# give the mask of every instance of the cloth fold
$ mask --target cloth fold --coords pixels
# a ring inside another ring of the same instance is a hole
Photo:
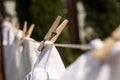
[[[31,38],[25,38],[23,46],[22,57],[22,59],[21,59],[23,63],[21,64],[23,64],[22,69],[23,67],[22,76],[22,80],[24,80],[25,76],[32,70],[35,63],[38,57],[40,52],[37,50],[38,46],[39,46],[39,42],[38,42]]]
[[[64,75],[62,75],[60,80],[104,80],[102,79],[107,80],[120,80],[120,41],[119,41],[115,43],[111,50],[109,54],[109,58],[104,62],[101,62],[94,57],[92,53],[92,51],[90,51],[86,53],[81,56],[72,64],[71,64],[63,74]],[[98,44],[99,40],[96,45],[96,42],[95,45],[93,40],[91,45],[96,48],[99,48],[103,46],[100,44]],[[102,42],[102,41],[100,43],[104,44]]]
[[[95,58],[94,57],[92,53],[93,51],[94,50],[103,46],[103,44],[101,40],[97,39],[93,40],[90,44],[93,50],[87,52],[82,55],[74,62],[69,66],[68,66],[66,70],[62,75],[60,79],[61,80],[97,80],[97,77],[100,69],[102,65],[102,63],[98,60]]]
[[[65,67],[60,56],[58,51],[57,50],[54,45],[50,45],[50,44],[54,44],[49,41],[46,41],[45,44],[44,48],[41,52],[37,60],[35,66],[34,64],[34,69],[27,75],[25,80],[59,80],[59,78],[64,71],[65,71]]]

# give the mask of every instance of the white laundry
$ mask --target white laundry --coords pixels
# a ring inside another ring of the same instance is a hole
[[[24,66],[21,67],[23,68],[22,75],[22,80],[24,79],[27,74],[31,71],[38,57],[40,52],[37,50],[38,47],[40,43],[36,41],[31,38],[26,38],[24,41],[23,47],[22,58],[21,56],[22,60]]]
[[[98,76],[97,80],[103,80],[103,78],[106,80],[120,80],[120,41],[119,41],[115,43],[111,50],[109,54],[110,54],[109,57],[109,59],[102,64],[100,71],[98,75]]]
[[[13,55],[12,50],[13,46],[11,45],[6,45],[8,46],[3,46],[3,50],[4,56],[3,54],[4,58],[4,64],[5,76],[6,80],[15,80],[14,77],[14,72],[13,74],[14,70],[14,65],[15,67],[14,60],[14,53]]]
[[[8,33],[9,35],[9,30],[12,26],[12,24],[10,22],[6,21],[4,21],[2,25],[3,29],[2,33],[3,35],[3,45],[7,45],[8,43],[8,35],[9,37]]]
[[[67,70],[62,76],[60,80],[120,80],[120,41],[118,42],[116,42],[111,50],[109,57],[109,59],[103,63],[99,61],[94,58],[92,53],[88,52],[90,53],[84,54],[77,59],[74,63],[67,68]],[[94,44],[92,45],[97,45],[95,44]]]
[[[115,43],[110,52],[109,59],[105,62],[103,63],[99,73],[98,79],[96,80],[103,80],[103,76],[105,80],[120,80],[120,41],[119,41]]]
[[[85,53],[85,54],[81,56],[71,65],[67,68],[67,70],[62,76],[60,80],[97,80],[97,77],[100,69],[102,65],[102,63],[101,63],[93,57],[94,56],[90,54],[92,53]]]
[[[22,46],[18,45],[20,44],[20,37],[19,40],[17,36],[16,39],[13,44],[9,45],[5,45],[3,46],[4,50],[4,55],[5,69],[5,74],[6,80],[21,80],[20,77],[21,76],[20,73],[21,69],[20,71],[21,67],[20,64],[21,66],[21,58]],[[11,73],[12,71],[12,75]]]
[[[22,46],[18,45],[20,44],[20,40],[21,38],[17,36],[15,42],[14,39],[14,33],[13,29],[9,29],[9,39],[10,37],[9,45],[4,45],[3,49],[4,47],[4,55],[5,69],[5,74],[6,80],[22,80],[20,77],[22,76],[20,75],[21,73],[20,74],[21,68],[20,64],[21,66],[21,58]],[[21,35],[22,37],[22,34],[18,34],[21,32],[19,30],[19,33],[15,33],[20,36]],[[4,27],[6,24],[6,28],[9,23],[10,26],[9,22],[7,25],[7,21],[5,25],[4,23]],[[10,27],[9,25],[8,27]],[[12,75],[11,73],[12,71]]]
[[[9,30],[9,41],[8,39],[9,45],[12,45],[14,42],[15,38],[14,29],[11,27]]]
[[[37,60],[33,70],[27,75],[25,80],[59,80],[59,79],[61,75],[65,70],[65,68],[60,56],[59,53],[55,47],[55,46],[49,44],[53,44],[49,41],[46,41],[44,47],[44,48],[41,52],[38,59]]]
[[[8,21],[4,21],[2,25],[3,29],[2,33],[3,31],[3,45],[6,45],[4,46],[8,45],[12,45],[14,41],[15,38],[14,33],[14,29],[12,28],[12,24]]]
[[[115,43],[111,51],[109,60],[108,60],[110,65],[111,71],[111,79],[109,80],[120,80],[120,41],[119,41]]]
[[[92,51],[90,51],[80,56],[74,63],[70,65],[67,69],[62,75],[60,80],[97,80],[97,78],[100,68],[101,70],[102,63],[100,62],[95,58],[94,57],[92,53]],[[103,44],[101,40],[97,39],[95,40],[94,40],[90,43],[93,49],[93,50],[97,48],[100,48]]]
[[[18,29],[20,30],[16,30],[16,38],[20,40],[22,37],[22,30]]]
[[[21,72],[23,69],[22,54],[23,47],[21,46],[20,45],[20,39],[16,38],[16,39],[13,45],[12,52],[14,55],[14,65],[15,63],[13,74],[14,72],[14,80],[22,80],[22,72]]]

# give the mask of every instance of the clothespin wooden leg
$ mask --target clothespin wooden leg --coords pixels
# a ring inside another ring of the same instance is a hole
[[[28,31],[28,35],[25,37],[30,37],[35,26],[36,25],[32,24]]]
[[[40,46],[38,47],[38,51],[42,51],[42,50],[44,47],[44,43],[45,41],[43,39],[40,43]]]
[[[25,36],[25,34],[27,30],[27,21],[24,22],[23,31],[22,38],[26,37]]]
[[[20,42],[20,45],[23,45],[24,37],[25,39],[25,34],[27,30],[27,21],[25,21],[24,24],[23,29],[22,38]]]
[[[68,22],[68,20],[64,20],[61,24],[56,30],[54,33],[56,33],[56,34],[50,41],[54,43],[57,39],[67,24]]]
[[[58,16],[51,27],[50,28],[47,34],[45,35],[44,40],[49,40],[49,38],[50,38],[53,31],[55,31],[59,24],[61,19],[61,16]]]
[[[55,30],[59,24],[60,20],[61,20],[61,16],[58,16],[51,27],[48,32],[45,36],[43,41],[40,42],[40,46],[38,47],[38,51],[41,51],[43,49],[44,43],[45,40],[49,40],[53,31],[55,31]]]

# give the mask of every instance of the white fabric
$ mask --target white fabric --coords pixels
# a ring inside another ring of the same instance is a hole
[[[62,76],[60,80],[97,80],[97,76],[102,65],[102,63],[101,63],[94,58],[92,54],[91,56],[91,53],[87,53],[81,56],[71,65],[67,68],[67,70]]]
[[[103,80],[103,76],[105,80],[120,80],[120,41],[119,41],[115,43],[110,52],[109,59],[105,62],[103,63],[99,73],[98,76],[99,74],[98,79],[99,80]]]
[[[15,40],[13,44],[12,52],[14,56],[14,65],[15,63],[13,74],[14,72],[14,80],[22,80],[22,75],[23,67],[22,54],[23,47],[20,45],[20,41],[22,37],[22,31],[20,30],[15,29],[14,31],[16,32],[14,32],[16,36],[15,35]]]
[[[120,41],[116,42],[112,48],[110,53],[109,58],[106,62],[103,63],[103,66],[102,66],[100,71],[99,74],[98,80],[102,80],[104,76],[104,79],[107,80],[120,80]]]
[[[22,80],[22,72],[20,71],[24,70],[22,68],[23,64],[22,59],[22,51],[23,47],[21,46],[20,45],[20,39],[16,38],[16,39],[13,45],[12,52],[14,55],[14,65],[15,63],[13,74],[14,72],[14,80]]]
[[[21,31],[20,29],[16,31],[16,37],[20,40],[22,37],[22,29]]]
[[[110,55],[110,59],[108,60],[110,65],[111,71],[111,77],[112,75],[111,80],[120,80],[120,41],[119,41],[115,43],[111,51]]]
[[[90,46],[91,46],[93,50],[101,47],[102,45],[103,47],[103,42],[99,39],[95,39],[90,42]]]
[[[15,38],[14,29],[11,27],[9,30],[9,38],[8,42],[9,40],[9,45],[12,45],[14,42]]]
[[[8,43],[8,36],[9,30],[12,26],[12,24],[10,22],[6,21],[4,21],[2,25],[3,29],[2,33],[3,35],[3,45],[7,45]]]
[[[21,77],[21,72],[20,74],[21,68],[20,64],[21,66],[21,57],[22,47],[19,45],[21,37],[19,37],[23,35],[19,33],[21,33],[23,32],[19,30],[17,31],[18,33],[16,33],[17,37],[16,35],[16,40],[13,38],[15,38],[14,35],[14,30],[10,27],[12,27],[10,22],[5,21],[3,24],[3,34],[4,32],[3,36],[4,40],[3,41],[4,55],[5,69],[5,74],[6,80],[22,80]],[[8,36],[8,32],[9,30],[9,34]]]
[[[5,76],[6,80],[15,80],[14,77],[14,72],[13,74],[14,70],[14,65],[15,67],[14,60],[14,54],[12,52],[13,48],[12,50],[13,46],[11,45],[7,45],[9,46],[3,46],[3,50],[4,54],[3,53],[4,59],[4,64]]]
[[[9,44],[7,45],[12,45],[14,41],[15,38],[14,33],[14,29],[12,28],[12,24],[10,22],[6,21],[4,21],[2,25],[3,29],[3,45],[7,46],[5,45]]]
[[[93,57],[92,51],[90,51],[80,56],[74,63],[70,65],[67,69],[62,75],[60,80],[97,80],[97,76],[102,65],[102,63],[97,60]],[[93,50],[97,48],[99,48],[103,46],[102,41],[98,39],[93,40],[91,43],[90,43],[93,48]]]
[[[103,63],[101,62],[100,62],[94,58],[92,53],[90,52],[86,54],[84,54],[77,59],[73,64],[68,67],[66,73],[65,71],[60,80],[120,80],[120,41],[116,43],[115,43],[112,49],[111,50],[109,57],[109,59]]]
[[[22,80],[24,79],[27,74],[31,71],[36,61],[38,56],[39,56],[39,52],[40,53],[37,49],[40,44],[41,43],[37,42],[34,40],[30,38],[26,38],[24,41],[23,47],[22,58],[23,65],[22,68],[23,68],[22,75]]]
[[[30,72],[33,67],[34,64],[37,59],[38,55],[39,57],[39,51],[38,53],[37,49],[39,45],[40,44],[32,39],[28,38],[25,39],[23,47],[21,46],[20,45],[20,37],[16,37],[16,39],[13,45],[10,45],[4,46],[4,53],[5,69],[5,74],[6,80],[24,80],[24,79],[27,73],[28,74]]]
[[[20,74],[21,68],[20,64],[21,66],[21,58],[22,46],[19,45],[20,41],[20,40],[16,38],[15,42],[11,45],[7,45],[3,47],[4,49],[4,56],[5,70],[5,74],[6,80],[22,80],[20,77],[22,76],[20,75],[21,73]]]
[[[25,80],[58,80],[61,75],[65,70],[65,68],[60,56],[56,48],[55,47],[55,46],[49,44],[53,44],[49,41],[46,41],[45,44],[44,48],[41,52],[38,59],[37,60],[33,70],[27,75]]]

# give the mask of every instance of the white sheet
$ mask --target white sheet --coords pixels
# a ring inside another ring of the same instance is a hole
[[[100,63],[96,58],[95,59],[92,53],[92,51],[88,51],[88,52],[82,55],[73,63],[68,67],[67,68],[67,69],[62,75],[60,80],[97,80],[97,76],[102,65],[101,61]],[[97,39],[95,40],[94,40],[90,43],[93,49],[93,50],[97,48],[101,48],[99,47],[102,46],[102,41],[98,39]]]
[[[13,74],[14,72],[14,77],[15,79],[13,80],[22,80],[21,76],[22,77],[22,75],[21,74],[23,73],[21,73],[23,64],[22,63],[22,59],[21,61],[22,57],[22,51],[23,47],[21,46],[20,45],[20,41],[17,37],[13,45],[12,52],[14,55],[14,65],[15,63]]]
[[[100,62],[99,60],[95,59],[92,53],[93,52],[89,52],[86,54],[84,54],[78,58],[75,62],[68,67],[66,73],[65,71],[63,75],[62,75],[60,80],[120,80],[120,41],[118,42],[116,42],[111,50],[109,57],[109,59],[108,60],[104,62]]]
[[[11,34],[11,30],[12,24],[10,22],[6,21],[4,21],[2,25],[3,29],[2,33],[3,35],[3,45],[6,46],[8,44],[9,38],[8,36],[10,35],[8,35],[10,31]]]
[[[50,43],[52,42],[46,41],[45,44],[43,51],[41,52],[38,59],[37,60],[33,70],[27,75],[25,80],[58,80],[61,75],[65,70],[65,68],[60,56],[59,53],[55,47],[56,46],[48,45],[53,43]]]
[[[15,64],[14,59],[14,54],[12,53],[13,47],[12,45],[6,45],[8,46],[3,46],[3,51],[4,55],[3,53],[4,58],[4,62],[5,76],[6,80],[15,80],[14,77],[15,73],[14,75],[14,68]]]
[[[24,41],[23,48],[22,57],[22,61],[24,66],[21,67],[23,67],[22,76],[23,76],[22,79],[23,80],[27,74],[31,71],[36,61],[38,56],[39,56],[39,52],[40,53],[37,49],[40,44],[41,43],[37,42],[31,38],[26,38]]]

